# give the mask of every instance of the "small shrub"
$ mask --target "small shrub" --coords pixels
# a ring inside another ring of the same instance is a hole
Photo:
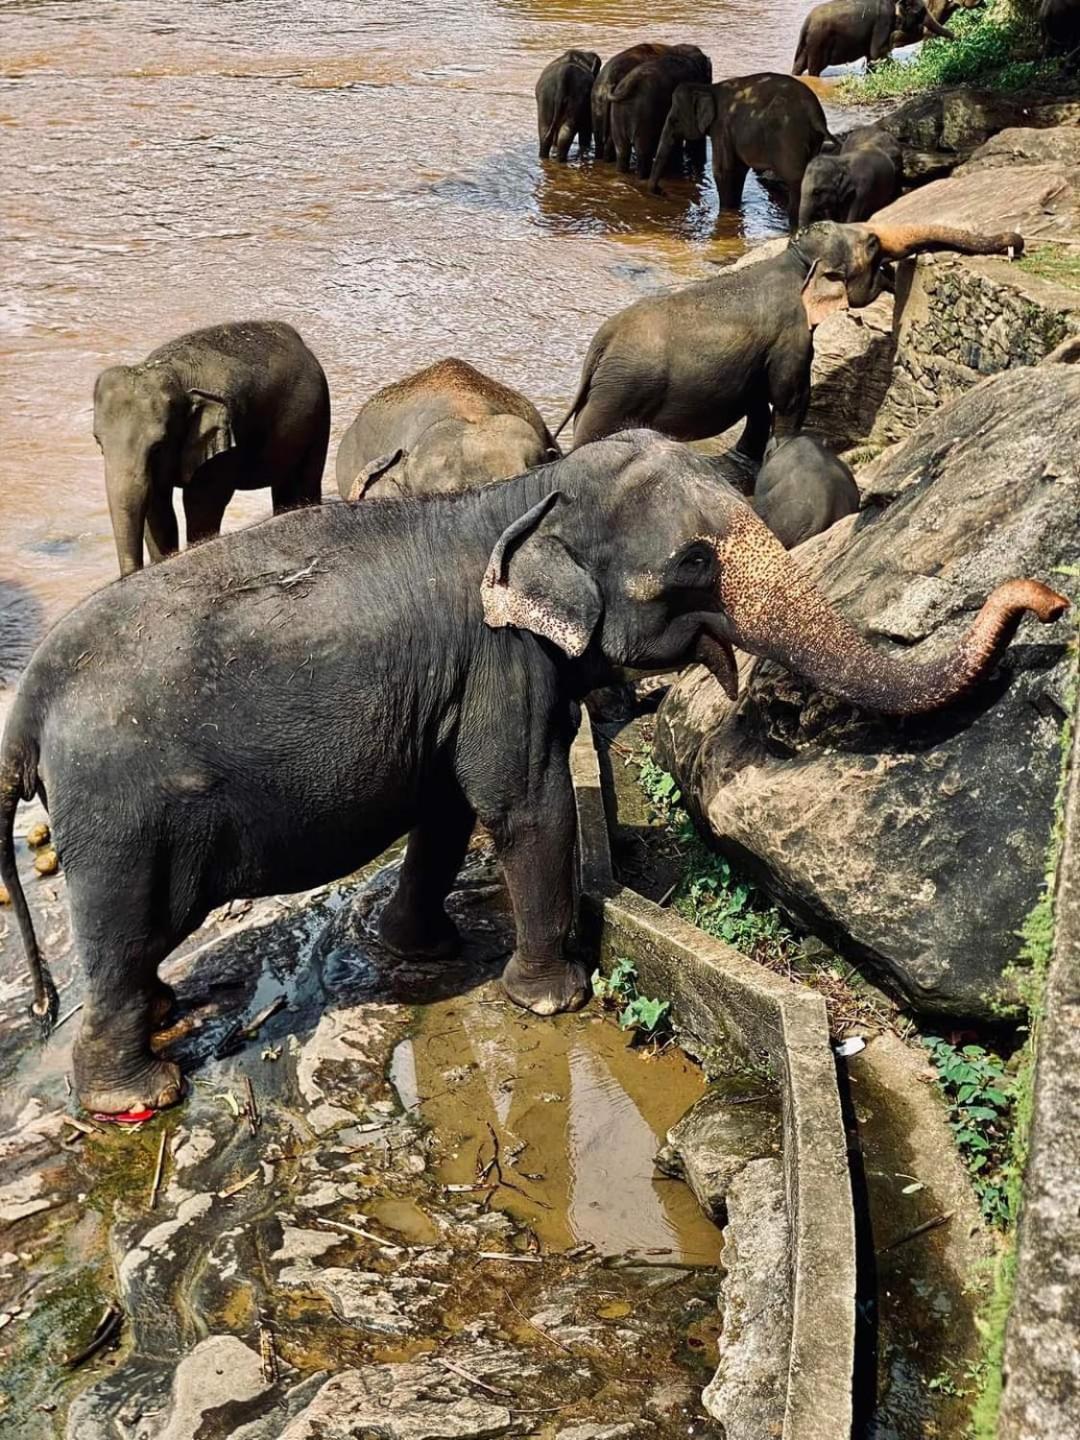
[[[617,1019],[621,1029],[637,1031],[645,1039],[654,1039],[666,1025],[670,1010],[670,1002],[644,996],[638,991],[636,967],[628,958],[618,958],[609,976],[604,976],[598,969],[592,973],[591,982],[595,996],[602,1001],[618,1005],[620,1007]]]
[[[971,1174],[974,1187],[987,1222],[998,1228],[1005,1228],[1011,1219],[1007,1192],[1010,1131],[1015,1094],[1012,1081],[1001,1058],[979,1044],[967,1044],[959,1048],[943,1038],[931,1035],[922,1038],[938,1075],[938,1084],[949,1105],[949,1124],[957,1146]]]

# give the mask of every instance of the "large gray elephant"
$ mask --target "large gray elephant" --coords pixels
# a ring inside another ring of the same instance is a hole
[[[811,9],[801,28],[792,70],[793,75],[819,76],[826,67],[850,63],[864,57],[871,62],[887,57],[895,42],[894,33],[900,38],[925,33],[951,39],[955,37],[929,13],[925,0],[827,0]]]
[[[808,165],[804,174],[798,218],[799,227],[805,227],[817,221],[828,219],[844,222],[858,222],[867,219],[895,199],[900,191],[903,175],[903,150],[896,138],[880,127],[871,125],[857,128],[845,136],[838,154],[819,154]]]
[[[178,550],[179,540],[172,490],[182,491],[189,545],[218,534],[226,507],[236,490],[270,488],[274,513],[299,506],[319,504],[330,426],[330,395],[322,366],[292,326],[281,322],[247,321],[219,325],[185,334],[158,348],[139,364],[112,366],[98,374],[94,392],[94,434],[104,456],[106,491],[122,577],[142,568],[144,537],[153,562]]]
[[[342,438],[336,458],[336,477],[341,496],[348,500],[377,496],[460,491],[517,475],[561,454],[539,412],[523,395],[483,374],[463,360],[449,357],[380,390],[366,402]]]
[[[592,126],[596,158],[613,162],[616,157],[610,130],[610,106],[613,93],[625,76],[643,62],[669,52],[673,47],[664,43],[642,42],[620,52],[604,63],[597,75],[591,92]]]
[[[1038,0],[1037,15],[1046,53],[1070,56],[1073,67],[1080,61],[1080,0]]]
[[[565,163],[576,135],[581,156],[587,154],[592,145],[592,119],[591,96],[594,81],[601,67],[600,57],[596,53],[572,49],[547,64],[534,87],[538,114],[539,158],[547,159],[554,144],[557,160]]]
[[[800,429],[808,407],[814,327],[833,312],[871,304],[882,284],[881,264],[930,249],[983,254],[1022,250],[1023,239],[1015,233],[979,235],[946,225],[840,225],[825,221],[797,234],[777,256],[669,293],[647,296],[603,323],[591,343],[584,361],[579,389],[555,436],[575,417],[574,448],[630,426],[647,425],[684,441],[720,434],[744,416],[748,419],[738,448],[755,460],[763,456],[772,424],[781,436]]]
[[[926,664],[868,644],[827,601],[707,459],[649,432],[619,435],[524,476],[461,495],[301,510],[228,535],[101,591],[55,626],[26,668],[0,744],[0,879],[8,888],[34,983],[33,1012],[48,1031],[58,1000],[37,946],[16,863],[12,834],[18,802],[36,795],[46,804],[67,878],[74,943],[87,973],[87,993],[74,1053],[75,1092],[86,1109],[113,1114],[165,1106],[181,1095],[180,1071],[149,1044],[171,998],[156,969],[213,909],[231,899],[302,891],[349,874],[410,832],[397,890],[380,917],[380,937],[391,950],[428,959],[449,952],[459,937],[443,906],[478,818],[493,836],[512,905],[517,942],[502,979],[511,1000],[542,1015],[583,1005],[587,969],[566,951],[574,900],[575,807],[568,762],[581,697],[613,679],[619,667],[668,669],[701,659],[730,693],[738,690],[733,646],[776,660],[850,702],[905,716],[953,703],[987,675],[1029,608],[1042,620],[1056,620],[1068,602],[1037,580],[1007,580],[993,591],[958,645]]]
[[[860,494],[850,467],[815,437],[804,433],[770,441],[764,462],[757,476],[751,501],[752,507],[785,549],[790,549],[823,532],[860,508]]]
[[[618,170],[629,173],[633,156],[639,178],[645,179],[649,177],[675,89],[684,82],[711,82],[712,66],[708,57],[696,46],[680,45],[633,68],[619,83],[613,92],[610,107],[610,131]],[[691,159],[697,164],[703,164],[705,156],[704,140],[699,139],[692,144]]]
[[[681,141],[692,145],[708,135],[711,141],[713,170],[721,208],[738,208],[749,169],[771,171],[787,187],[792,223],[798,216],[803,175],[809,162],[827,142],[833,142],[819,98],[808,86],[789,76],[768,71],[708,85],[684,84],[675,89],[659,141],[650,179],[650,189],[657,193],[673,147]]]

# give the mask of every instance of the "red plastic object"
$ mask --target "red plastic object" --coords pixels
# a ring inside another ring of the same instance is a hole
[[[98,1122],[111,1123],[121,1125],[133,1125],[142,1123],[153,1118],[157,1112],[153,1109],[145,1109],[141,1110],[109,1113],[92,1112],[92,1119]]]

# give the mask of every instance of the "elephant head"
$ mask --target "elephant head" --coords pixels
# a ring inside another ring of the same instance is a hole
[[[513,627],[543,637],[568,657],[596,660],[589,683],[613,665],[664,669],[700,659],[733,699],[738,690],[733,646],[776,661],[838,697],[885,713],[912,714],[945,706],[962,696],[992,669],[1028,609],[1045,623],[1059,618],[1068,600],[1033,579],[1009,579],[993,590],[966,635],[948,652],[925,664],[871,647],[829,603],[738,494],[719,480],[708,459],[648,431],[631,431],[583,447],[551,468],[549,493],[506,528],[492,551],[480,591],[488,626]]]
[[[372,495],[390,496],[431,494],[468,490],[524,473],[559,456],[559,449],[548,436],[546,441],[529,422],[514,414],[496,414],[470,423],[452,416],[428,427],[411,450],[399,449],[366,464],[354,480],[347,496],[351,502]]]
[[[804,266],[803,302],[811,329],[834,311],[868,305],[878,296],[882,282],[881,267],[884,262],[902,260],[922,251],[947,250],[968,254],[1022,253],[1024,241],[1016,232],[981,234],[948,225],[926,224],[840,224],[824,220],[799,231],[789,243],[789,252],[800,258]]]
[[[800,197],[799,226],[806,227],[815,220],[838,219],[847,214],[855,193],[855,188],[849,164],[838,155],[819,154],[811,160],[804,173]]]
[[[236,445],[228,400],[203,390],[188,388],[169,366],[160,363],[140,366],[112,366],[97,377],[94,394],[94,434],[105,461],[106,489],[122,577],[142,567],[144,529],[153,493],[185,485],[204,462]]]

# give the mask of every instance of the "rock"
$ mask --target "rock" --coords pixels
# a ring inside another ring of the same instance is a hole
[[[667,1142],[656,1157],[657,1167],[666,1174],[687,1180],[704,1211],[720,1220],[726,1215],[726,1196],[732,1182],[750,1161],[775,1155],[781,1148],[781,1123],[775,1096],[763,1096],[748,1089],[742,1094],[734,1094],[729,1090],[714,1089],[707,1092],[667,1133]]]
[[[973,153],[970,159],[956,169],[954,174],[961,175],[980,170],[1008,167],[1045,165],[1050,164],[1070,168],[1080,167],[1080,124],[1074,123],[1044,129],[1019,127],[1005,129],[990,139]]]
[[[873,717],[819,692],[776,665],[758,661],[741,668],[746,687],[735,706],[696,668],[674,686],[658,715],[658,755],[723,850],[751,873],[776,900],[838,950],[879,967],[918,1009],[962,1016],[992,1016],[1018,949],[1016,933],[1039,892],[1060,759],[1058,745],[1072,668],[1065,647],[1072,625],[1067,618],[1052,629],[1027,620],[994,676],[967,700],[946,710],[902,721]],[[956,640],[992,587],[1011,577],[1028,574],[1076,591],[1058,570],[1080,562],[1080,374],[1065,365],[1011,371],[983,383],[934,415],[876,467],[873,496],[889,505],[863,512],[795,552],[839,608],[875,644],[932,658]]]
[[[353,1440],[366,1433],[381,1440],[478,1440],[505,1435],[511,1427],[511,1412],[503,1405],[475,1397],[470,1383],[432,1362],[370,1366],[342,1371],[324,1384],[311,1402],[283,1431],[279,1440]]]
[[[168,1417],[163,1428],[156,1432],[155,1440],[199,1440],[209,1431],[203,1429],[205,1416],[227,1405],[236,1419],[248,1418],[241,1406],[265,1394],[271,1388],[263,1377],[259,1354],[231,1335],[212,1335],[198,1344],[179,1362],[173,1382]]]
[[[944,174],[973,155],[987,140],[1008,128],[1052,126],[1074,123],[1080,115],[1080,102],[1048,100],[1046,96],[1028,97],[962,87],[916,96],[893,111],[879,123],[899,140],[904,150],[905,179],[912,181]]]
[[[583,1423],[560,1429],[555,1440],[635,1440],[635,1437],[651,1434],[656,1427],[646,1420],[636,1420],[612,1424]]]
[[[724,1317],[718,1369],[701,1396],[706,1411],[723,1425],[726,1435],[741,1440],[775,1440],[783,1431],[791,1325],[789,1292],[785,1280],[789,1273],[789,1238],[782,1162],[773,1158],[752,1161],[731,1184],[728,1196],[729,1223],[725,1228],[723,1307]]]

